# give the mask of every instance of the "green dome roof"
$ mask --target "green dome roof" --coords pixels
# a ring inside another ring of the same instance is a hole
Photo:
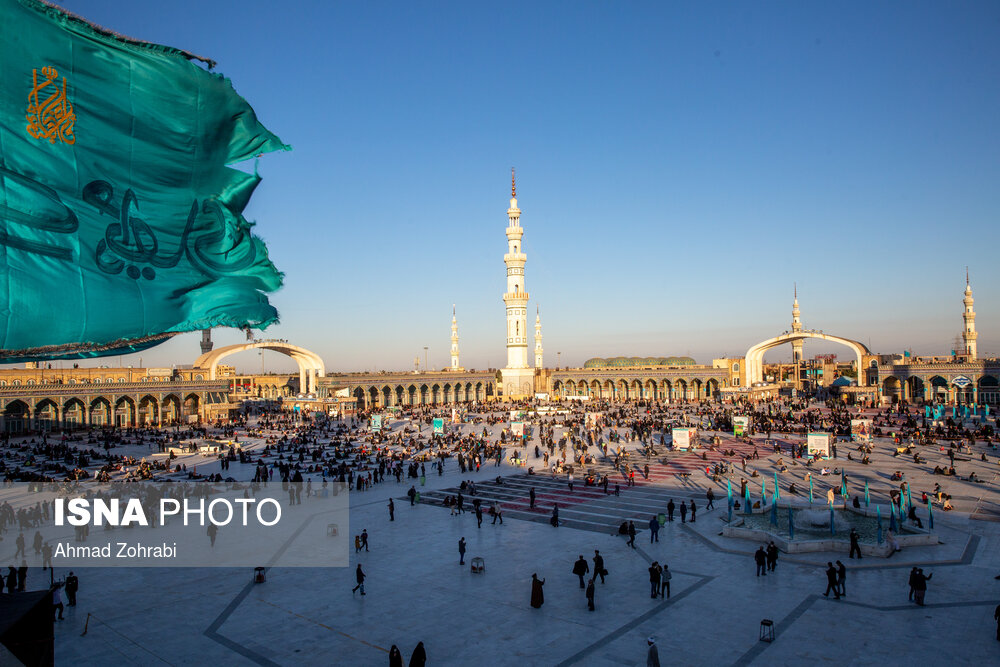
[[[664,366],[675,366],[696,365],[695,360],[689,357],[623,357],[622,356],[609,358],[591,358],[584,363],[584,368],[630,368]]]

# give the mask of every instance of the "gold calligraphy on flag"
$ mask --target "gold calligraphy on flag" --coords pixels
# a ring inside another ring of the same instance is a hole
[[[58,71],[49,65],[40,70],[44,80],[39,82],[37,69],[33,69],[33,88],[29,94],[26,118],[28,122],[26,129],[29,134],[36,139],[48,139],[53,145],[57,140],[69,144],[74,144],[76,138],[74,132],[75,114],[66,94],[66,78],[63,77],[61,90],[57,81]]]

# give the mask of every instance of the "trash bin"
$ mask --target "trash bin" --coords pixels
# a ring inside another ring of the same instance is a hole
[[[485,563],[483,558],[479,557],[474,557],[471,561],[471,573],[485,573]]]

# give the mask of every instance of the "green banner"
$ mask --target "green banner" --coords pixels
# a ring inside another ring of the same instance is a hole
[[[278,319],[265,294],[280,287],[282,279],[243,213],[260,178],[227,166],[286,146],[259,123],[252,109],[223,76],[207,71],[194,56],[175,49],[123,38],[35,0],[0,0],[0,64],[0,338],[0,361],[102,356],[152,346],[175,333],[218,326],[264,328]]]

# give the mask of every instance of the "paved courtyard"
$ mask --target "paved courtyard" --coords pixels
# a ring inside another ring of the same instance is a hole
[[[995,457],[981,464],[984,484],[951,484],[957,511],[935,514],[939,546],[906,548],[892,558],[846,559],[847,553],[781,554],[775,573],[756,578],[753,558],[756,542],[719,537],[726,510],[724,485],[716,485],[716,509],[705,511],[704,493],[713,482],[692,464],[689,477],[676,476],[689,454],[671,454],[666,465],[653,459],[650,477],[607,497],[600,488],[584,488],[580,474],[571,494],[564,477],[526,476],[522,467],[484,465],[480,471],[461,474],[450,458],[441,477],[429,469],[421,503],[411,508],[405,494],[415,480],[387,481],[363,492],[351,492],[350,533],[369,532],[371,551],[352,555],[350,568],[270,569],[266,583],[251,584],[251,571],[224,569],[93,569],[80,571],[80,602],[55,629],[58,662],[162,664],[387,664],[389,647],[399,645],[406,661],[417,642],[423,641],[431,665],[644,665],[647,636],[655,636],[662,664],[897,664],[907,661],[996,664],[1000,655],[993,616],[1000,594],[1000,524],[969,515],[996,504]],[[929,489],[937,475],[924,478],[902,458],[891,460],[881,447],[870,466],[847,468],[854,484],[868,474],[874,502],[887,503],[888,470],[905,469],[915,491]],[[487,513],[480,529],[472,512],[453,517],[439,502],[466,479],[475,480],[485,508],[496,498],[504,509],[504,523],[493,525]],[[571,568],[579,555],[591,560],[598,548],[610,573],[605,584],[597,584],[596,611],[590,612]],[[668,522],[652,545],[646,524],[670,500],[697,499],[697,523]],[[826,562],[839,558],[849,566],[845,599],[824,598]],[[647,568],[653,560],[669,564],[673,575],[670,599],[650,599]],[[913,565],[933,574],[924,608],[907,600],[907,576]],[[532,572],[545,579],[545,604],[538,610],[529,605]],[[630,517],[641,530],[634,550],[613,529]],[[357,562],[368,575],[365,597],[351,592]],[[771,643],[758,640],[761,619],[773,619],[776,637]],[[769,481],[775,458],[761,449],[761,460],[752,462]],[[547,523],[552,502],[559,502],[564,523],[556,529]],[[795,465],[782,478],[782,492],[805,473]],[[527,488],[538,487],[537,512],[527,509]],[[471,573],[468,562],[475,556],[485,559],[485,573]],[[468,544],[465,566],[460,566],[457,543],[464,536]],[[386,506],[390,496],[396,500],[396,520],[390,523]],[[198,471],[209,473],[219,464],[203,461]],[[235,463],[229,475],[254,470]],[[826,492],[817,475],[817,495]]]

